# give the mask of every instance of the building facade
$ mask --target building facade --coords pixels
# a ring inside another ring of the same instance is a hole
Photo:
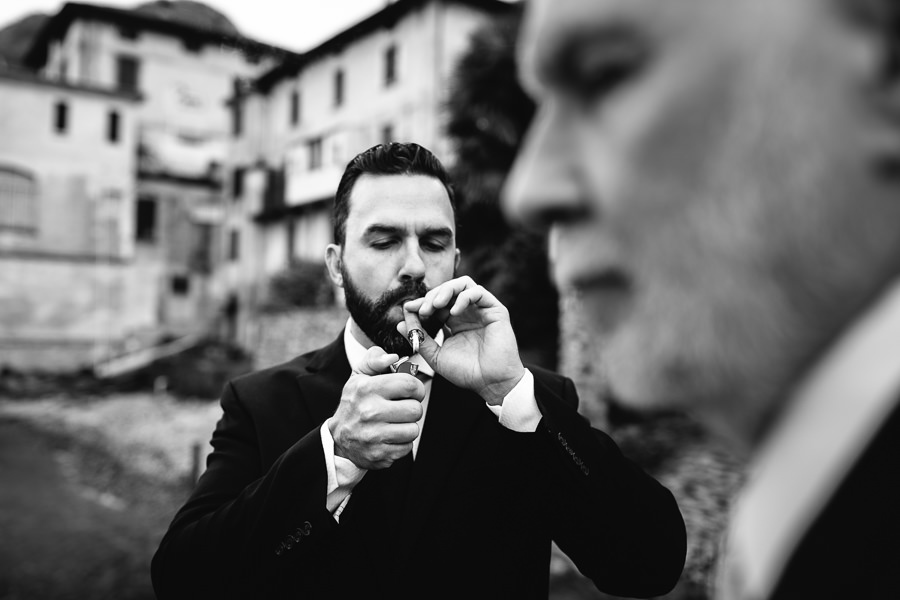
[[[226,225],[233,239],[240,239],[241,250],[224,273],[224,285],[244,310],[237,322],[241,339],[252,344],[255,313],[266,303],[267,281],[297,259],[323,263],[325,246],[332,241],[331,208],[333,196],[347,162],[358,153],[380,142],[412,140],[434,151],[447,164],[452,163],[452,146],[444,131],[445,103],[457,59],[468,47],[470,35],[493,16],[511,9],[511,5],[497,0],[399,0],[305,53],[300,59],[285,62],[241,88],[231,97],[232,139],[228,162]]]
[[[222,186],[231,119],[226,103],[238,81],[255,77],[296,54],[243,38],[225,17],[197,3],[156,2],[130,10],[68,2],[43,28],[25,59],[31,73],[4,71],[0,79],[0,366],[28,369],[69,370],[95,366],[108,359],[165,339],[206,331],[220,315],[227,300],[224,287],[215,283],[225,237]],[[194,18],[185,18],[184,8],[190,8]]]
[[[268,302],[268,281],[297,260],[322,264],[325,246],[331,242],[331,201],[346,162],[357,153],[381,141],[415,141],[431,149],[449,165],[453,161],[451,144],[444,132],[445,104],[456,61],[469,44],[469,34],[512,6],[500,0],[397,0],[301,55],[242,38],[231,23],[210,8],[201,20],[180,18],[178,8],[206,9],[196,2],[158,1],[129,10],[68,2],[40,32],[25,60],[32,73],[0,74],[0,367],[57,370],[89,367],[169,338],[215,331],[252,347],[260,308]]]
[[[77,367],[86,356],[88,360],[103,354],[123,330],[139,331],[153,325],[153,308],[143,301],[143,283],[129,267],[135,255],[132,206],[137,141],[132,127],[141,104],[140,95],[45,80],[27,72],[0,71],[0,254],[0,355],[5,366],[38,368]]]

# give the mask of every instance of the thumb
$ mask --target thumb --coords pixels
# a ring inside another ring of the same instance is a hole
[[[406,338],[411,347],[413,345],[409,333],[414,330],[421,332],[420,341],[418,352],[430,367],[435,368],[435,366],[440,347],[432,337],[427,332],[421,323],[417,310],[422,301],[419,300],[407,302],[403,308],[404,320],[398,323],[397,327],[397,331]]]
[[[362,362],[355,367],[354,372],[372,376],[389,372],[389,368],[391,364],[399,360],[398,354],[388,354],[380,346],[373,346],[368,349]]]

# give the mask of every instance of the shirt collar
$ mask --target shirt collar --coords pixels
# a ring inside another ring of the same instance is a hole
[[[349,317],[344,332],[344,345],[349,364],[354,371],[358,371],[357,366],[361,364],[364,360],[367,348],[354,337],[351,332],[351,327],[354,323],[353,317]],[[418,365],[420,372],[432,377],[434,376],[434,371],[418,353],[410,357],[410,361]],[[442,328],[437,334],[434,339],[440,347],[444,340],[444,332]]]
[[[900,382],[900,281],[897,281],[845,332],[794,390],[784,411],[749,466],[747,480],[735,509],[729,533],[731,550],[743,568],[739,586],[765,597],[778,577],[786,559],[844,478],[896,404]]]

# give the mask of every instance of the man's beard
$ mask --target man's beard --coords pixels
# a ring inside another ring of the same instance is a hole
[[[342,267],[346,306],[352,318],[371,341],[389,353],[395,353],[401,356],[408,356],[412,354],[412,348],[409,342],[397,331],[396,326],[402,319],[392,318],[388,313],[400,302],[422,297],[428,292],[423,280],[406,280],[398,288],[386,291],[375,301],[369,299],[353,282],[347,271]],[[428,334],[434,337],[443,325],[432,316],[421,323]]]

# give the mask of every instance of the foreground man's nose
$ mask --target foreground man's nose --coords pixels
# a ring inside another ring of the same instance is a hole
[[[501,201],[502,210],[509,221],[520,223],[530,228],[545,229],[560,220],[570,220],[584,211],[573,156],[575,141],[568,133],[568,128],[553,104],[545,104],[538,111],[503,189]]]

